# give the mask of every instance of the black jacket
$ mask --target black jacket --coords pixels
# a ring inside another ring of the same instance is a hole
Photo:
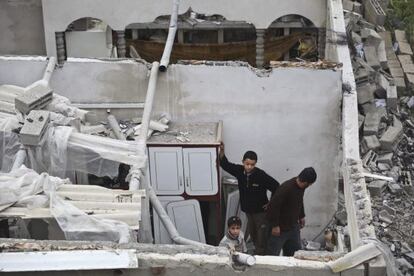
[[[257,213],[264,212],[263,205],[268,203],[267,193],[266,195],[267,190],[271,191],[272,195],[278,187],[279,183],[265,172],[262,170],[256,167],[249,176],[247,176],[242,165],[234,164],[229,162],[225,156],[220,160],[221,167],[227,172],[237,178],[240,197],[241,210],[247,213]]]

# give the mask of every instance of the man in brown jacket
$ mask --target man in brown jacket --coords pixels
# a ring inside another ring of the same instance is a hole
[[[299,175],[283,183],[276,191],[270,201],[267,211],[267,217],[271,229],[271,233],[268,240],[267,249],[267,254],[278,256],[280,252],[282,248],[284,256],[293,256],[294,252],[301,249],[300,229],[304,227],[305,223],[305,215],[304,211],[303,198],[305,190],[316,181],[317,175],[315,171],[311,166],[303,170]]]

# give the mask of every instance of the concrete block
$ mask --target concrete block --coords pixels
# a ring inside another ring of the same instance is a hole
[[[363,12],[363,7],[361,3],[357,2],[353,2],[353,11],[357,13],[362,14]]]
[[[404,78],[404,73],[401,67],[396,68],[390,67],[389,69],[391,74],[393,78]]]
[[[378,98],[382,99],[386,99],[387,97],[387,91],[390,85],[389,81],[387,80],[383,74],[379,74],[376,83],[377,81],[377,88],[375,92],[375,94]]]
[[[20,138],[22,144],[27,145],[38,145],[40,141],[48,126],[50,119],[50,114],[48,111],[36,110],[32,110],[26,118],[23,126],[19,134]]]
[[[370,150],[375,150],[379,149],[381,145],[378,139],[375,135],[371,135],[369,136],[364,136],[362,140],[361,147],[362,152],[364,153],[369,151]]]
[[[397,87],[394,85],[390,85],[387,90],[387,107],[388,109],[393,111],[397,111],[398,105],[398,100]]]
[[[344,9],[349,11],[353,11],[353,9],[354,5],[352,1],[348,0],[342,0],[343,8]]]
[[[410,171],[402,171],[400,177],[400,183],[403,188],[409,195],[413,195],[414,193],[414,188],[412,182],[411,174]]]
[[[408,42],[406,36],[406,32],[403,30],[395,30],[395,38],[398,43],[401,42]]]
[[[397,57],[401,64],[412,64],[413,62],[413,60],[411,56],[410,55],[402,54],[400,55],[397,56]]]
[[[399,42],[399,53],[405,55],[413,55],[413,52],[411,47],[409,43],[407,42]]]
[[[370,150],[363,156],[362,161],[362,163],[363,167],[368,168],[370,168],[372,164],[376,164],[378,156],[374,151]]]
[[[387,187],[387,182],[383,180],[376,180],[367,184],[367,187],[372,197],[380,197]]]
[[[391,193],[394,194],[401,194],[403,191],[402,187],[399,184],[395,183],[388,183],[388,187]]]
[[[28,91],[21,95],[15,98],[15,105],[16,109],[25,114],[28,114],[31,110],[38,109],[42,109],[52,101],[53,94],[53,90],[49,88],[42,85],[36,85]]]
[[[365,136],[374,135],[378,134],[379,126],[381,119],[380,114],[377,112],[370,112],[366,114],[364,124],[364,128],[363,132]]]
[[[400,123],[398,119],[393,119],[399,122],[394,122],[394,126],[390,126],[385,132],[380,139],[381,149],[385,151],[393,151],[395,147],[398,143],[403,133],[403,130],[401,122]]]
[[[378,58],[380,62],[382,68],[384,69],[388,69],[388,61],[386,52],[385,43],[382,39],[377,48],[377,52]]]
[[[389,165],[392,166],[392,162],[393,154],[391,151],[391,153],[387,153],[379,155],[377,159],[377,162],[380,163],[384,163]]]
[[[401,65],[399,61],[397,60],[388,60],[388,64],[389,68],[400,68],[401,70]]]
[[[379,171],[384,172],[389,171],[391,168],[392,167],[387,164],[383,163],[378,163],[377,168]]]
[[[358,86],[357,88],[357,92],[358,104],[362,104],[373,101],[374,99],[375,86],[370,84],[364,84],[366,85]]]
[[[384,222],[389,224],[393,223],[394,219],[395,218],[391,215],[385,210],[381,210],[379,213],[379,219]]]
[[[377,50],[375,46],[365,45],[364,44],[364,48],[365,58],[369,66],[370,66],[375,69],[379,69],[381,67],[379,59],[377,54]]]
[[[405,73],[403,74],[414,74],[414,64],[410,63],[412,64],[408,64],[404,63],[405,64],[401,64],[403,72]]]
[[[406,87],[405,79],[402,77],[398,77],[393,79],[395,84],[397,88],[398,97],[399,97],[403,96],[407,94]]]
[[[408,88],[412,90],[413,92],[414,90],[414,74],[407,74],[406,77],[408,85]]]

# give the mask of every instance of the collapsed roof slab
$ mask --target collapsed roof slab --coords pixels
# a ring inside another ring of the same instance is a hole
[[[107,242],[50,241],[19,240],[9,239],[0,239],[0,245],[3,253],[0,262],[0,268],[11,265],[2,261],[9,257],[7,252],[14,254],[25,253],[21,255],[21,265],[25,267],[28,275],[56,275],[59,270],[66,275],[98,275],[113,275],[113,268],[88,270],[73,262],[72,267],[57,264],[51,270],[51,266],[55,259],[49,259],[48,264],[36,263],[30,268],[31,257],[35,261],[37,256],[60,253],[63,259],[65,254],[72,255],[71,251],[80,252],[129,252],[129,258],[135,258],[138,267],[134,267],[133,263],[119,265],[123,272],[129,275],[155,274],[182,275],[239,275],[241,271],[235,271],[232,267],[230,255],[228,250],[220,247],[204,248],[197,248],[193,246],[171,245],[159,245],[132,243],[119,245]],[[339,275],[350,275],[363,276],[363,267],[357,267],[340,274],[332,272],[325,262],[300,260],[290,257],[256,256],[256,265],[252,267],[247,267],[243,275],[270,275],[274,276],[291,275],[299,276],[312,275],[328,276]],[[95,259],[91,253],[89,257],[85,255],[91,262]]]

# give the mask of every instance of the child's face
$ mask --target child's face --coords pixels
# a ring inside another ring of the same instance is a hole
[[[241,227],[238,225],[232,225],[229,227],[229,231],[230,233],[233,237],[237,237],[239,236]]]
[[[252,172],[256,165],[257,160],[246,159],[244,160],[243,161],[243,166],[246,173],[248,173]]]

